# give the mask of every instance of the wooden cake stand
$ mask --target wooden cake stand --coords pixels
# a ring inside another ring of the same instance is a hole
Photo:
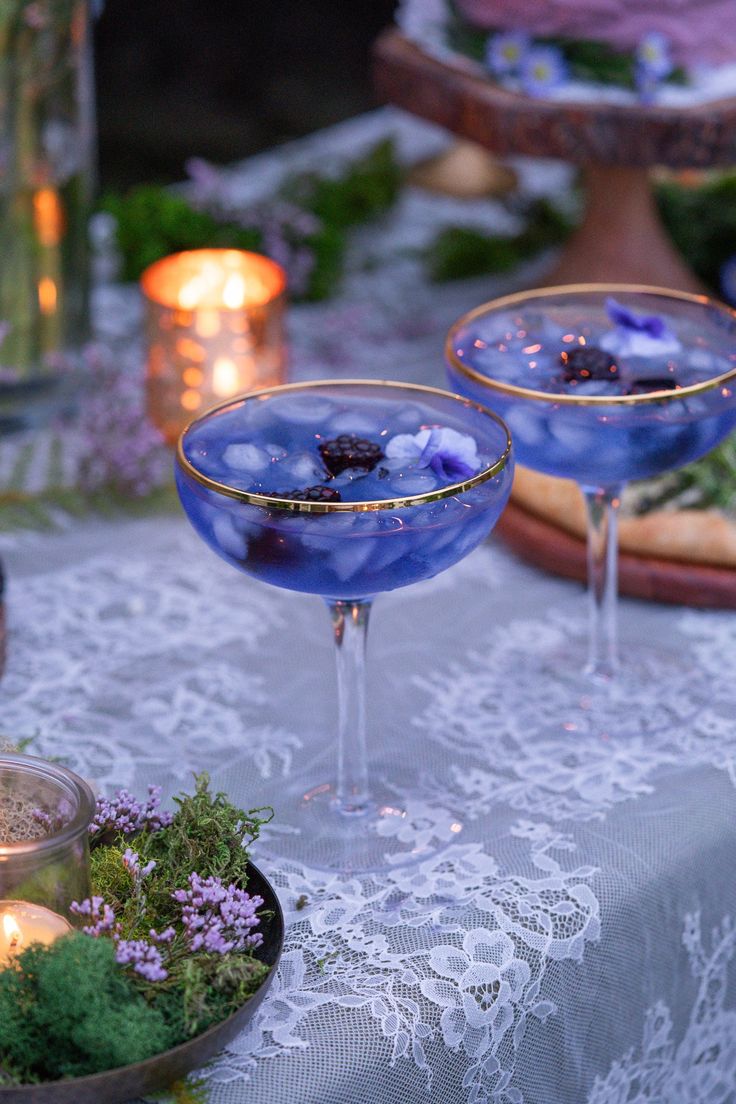
[[[650,174],[655,165],[679,169],[704,169],[736,165],[736,97],[685,108],[593,102],[570,103],[533,98],[504,89],[462,67],[430,57],[397,30],[384,31],[374,46],[374,82],[380,97],[496,154],[520,154],[561,159],[581,166],[586,199],[584,218],[545,280],[548,285],[595,282],[639,283],[700,293],[706,290],[670,240],[657,212]],[[620,591],[634,596],[694,605],[736,608],[736,569],[687,563],[630,554],[620,556]],[[512,501],[497,530],[522,557],[555,573],[582,579],[585,575],[585,543]]]
[[[669,239],[657,211],[650,180],[651,167],[705,169],[736,164],[736,97],[686,108],[612,104],[599,102],[573,103],[536,99],[505,89],[468,71],[461,65],[451,65],[431,57],[393,28],[381,34],[374,48],[374,80],[379,96],[495,153],[557,158],[582,166],[586,199],[584,220],[567,245],[546,283],[618,282],[641,283],[699,292],[704,288]]]

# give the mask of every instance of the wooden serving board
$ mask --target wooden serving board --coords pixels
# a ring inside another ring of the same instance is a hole
[[[632,597],[704,608],[736,609],[736,570],[731,568],[681,562],[620,552],[619,557],[619,592]],[[530,512],[512,500],[507,506],[495,530],[507,546],[527,562],[557,575],[582,581],[586,578],[586,548],[583,540]]]

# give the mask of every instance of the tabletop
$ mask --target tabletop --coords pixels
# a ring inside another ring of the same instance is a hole
[[[330,769],[336,688],[328,618],[318,598],[270,588],[236,574],[207,550],[178,513],[140,519],[61,518],[54,531],[3,533],[0,549],[8,571],[9,659],[2,687],[4,733],[31,738],[35,754],[61,756],[102,790],[161,783],[169,798],[202,770],[246,808],[269,802],[276,812],[252,856],[276,886],[288,922],[278,976],[252,1025],[203,1073],[210,1102],[330,1104],[432,1100],[447,1104],[727,1104],[736,1094],[735,997],[736,692],[727,665],[736,645],[734,615],[621,601],[622,637],[628,665],[618,695],[602,703],[576,679],[576,656],[586,629],[583,590],[519,563],[493,538],[438,578],[379,598],[371,627],[368,684],[371,769],[402,799],[408,814],[396,825],[406,842],[436,847],[433,857],[377,877],[339,878],[301,864],[298,835],[279,811],[279,793],[288,780]],[[379,227],[356,234],[344,288],[334,301],[290,308],[291,361],[294,378],[365,375],[441,383],[443,334],[460,313],[500,289],[535,280],[535,268],[500,279],[431,286],[423,277],[415,250],[437,225],[457,218],[456,201],[409,189]],[[384,133],[395,133],[405,157],[424,156],[447,141],[441,133],[389,109],[230,170],[232,187],[248,199],[290,164],[346,155]],[[99,334],[141,368],[136,292],[105,287],[96,302]],[[557,165],[518,164],[528,189],[556,186],[566,171]],[[496,227],[510,216],[500,205],[485,201],[463,209],[479,225]]]

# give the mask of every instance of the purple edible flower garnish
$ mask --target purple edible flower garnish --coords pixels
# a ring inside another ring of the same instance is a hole
[[[110,800],[102,797],[97,799],[95,814],[89,828],[90,835],[95,835],[107,832],[118,832],[124,835],[132,835],[143,830],[155,832],[171,824],[172,814],[159,809],[162,789],[160,786],[149,785],[147,803],[141,803],[125,789],[118,790]]]
[[[441,479],[451,482],[461,481],[475,474],[480,466],[475,438],[448,427],[435,427],[420,430],[417,434],[400,434],[390,440],[385,451],[386,458],[405,461],[410,465],[420,468],[430,468]]]
[[[642,316],[636,314],[613,298],[607,298],[606,303],[606,309],[609,317],[615,325],[640,332],[644,332],[657,339],[662,338],[666,329],[664,321],[658,316],[654,315]]]
[[[639,315],[613,298],[607,298],[605,303],[608,316],[616,329],[604,335],[597,343],[601,348],[617,357],[622,356],[644,357],[669,355],[681,351],[681,344],[674,333],[659,315]]]
[[[193,952],[201,951],[222,954],[237,950],[260,946],[263,938],[261,933],[251,931],[260,923],[255,910],[263,905],[263,898],[251,895],[233,884],[225,887],[220,879],[213,876],[203,879],[194,871],[189,877],[189,889],[174,890],[172,897],[182,905],[182,918],[186,937]]]
[[[158,948],[144,940],[125,940],[119,939],[116,946],[116,961],[121,965],[131,966],[136,972],[147,980],[153,982],[165,980],[168,976],[168,971],[164,968],[162,956]]]

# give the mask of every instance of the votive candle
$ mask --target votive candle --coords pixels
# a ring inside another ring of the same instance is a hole
[[[33,944],[38,943],[49,945],[63,935],[72,931],[72,926],[64,917],[43,906],[21,901],[0,900],[0,969],[8,966],[16,956]]]
[[[147,267],[139,283],[146,305],[147,366],[147,397],[149,416],[168,442],[173,444],[189,421],[219,401],[247,391],[285,382],[286,350],[284,335],[285,272],[278,264],[263,255],[232,249],[201,249],[172,254]]]

